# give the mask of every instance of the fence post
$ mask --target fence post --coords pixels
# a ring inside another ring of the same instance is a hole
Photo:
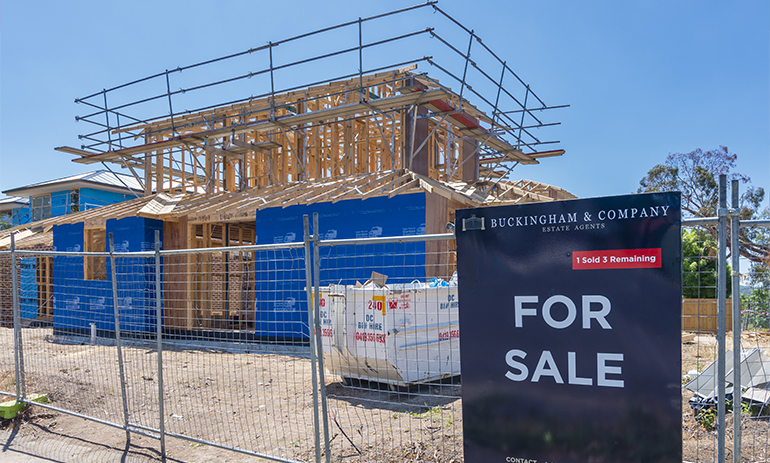
[[[315,442],[315,459],[316,463],[321,463],[320,444],[320,431],[319,416],[317,367],[315,347],[315,326],[313,322],[314,311],[313,306],[311,252],[311,239],[309,231],[309,218],[307,214],[303,215],[304,232],[306,287],[308,314],[309,337],[311,360],[311,375],[313,402],[314,434]]]
[[[732,204],[730,233],[731,237],[732,277],[732,315],[733,337],[733,441],[733,463],[740,463],[741,459],[742,391],[740,361],[741,363],[741,332],[742,328],[740,306],[740,263],[739,240],[740,225],[739,208],[739,180],[733,180],[731,187]]]
[[[160,250],[161,246],[160,235],[160,230],[155,230],[155,280],[156,324],[158,383],[159,417],[159,429],[161,453],[162,461],[166,461],[165,446],[165,422],[164,399],[163,367],[162,346],[162,303],[161,280],[161,261]]]
[[[314,322],[316,333],[321,333],[320,312],[318,305],[320,302],[320,292],[319,288],[320,280],[320,250],[318,244],[320,237],[319,219],[317,211],[313,216],[313,226],[314,234],[313,238],[314,244],[313,248],[314,256],[314,290],[315,296],[314,301],[315,305],[314,310]],[[325,450],[326,463],[330,463],[331,459],[329,441],[329,432],[324,370],[323,357],[322,336],[316,336],[316,341],[318,356],[319,377],[321,396],[321,403],[323,422],[324,448]]]
[[[14,342],[15,376],[16,400],[17,402],[26,396],[23,353],[22,332],[21,328],[20,305],[20,289],[17,272],[17,268],[15,250],[15,234],[11,232],[10,239],[10,250],[12,282],[12,304],[14,335]]]
[[[120,321],[118,299],[117,281],[114,249],[113,234],[109,232],[109,251],[111,266],[111,276],[113,300],[114,321],[115,335],[119,368],[119,373],[123,406],[124,420],[124,425],[127,441],[130,441],[129,420],[127,396],[123,358],[120,337]]]
[[[717,355],[717,462],[725,462],[725,434],[726,366],[726,272],[726,244],[727,222],[726,175],[722,174],[719,178],[718,230],[718,282],[717,286],[718,308]]]

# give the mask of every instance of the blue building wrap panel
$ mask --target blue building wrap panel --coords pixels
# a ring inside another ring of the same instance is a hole
[[[25,224],[31,222],[32,218],[31,208],[28,206],[17,208],[12,209],[12,226],[15,226]]]
[[[54,305],[53,328],[79,331],[90,330],[90,323],[96,323],[97,330],[114,332],[114,317],[111,262],[107,259],[105,280],[85,280],[84,275],[84,257],[55,256],[53,260],[53,287]],[[116,278],[118,286],[118,305],[121,331],[140,333],[155,331],[155,282],[154,257],[116,258]],[[106,234],[112,233],[116,252],[128,252],[146,250],[151,244],[154,249],[154,231],[162,228],[162,221],[133,217],[118,220],[112,219],[106,221]],[[79,252],[83,250],[84,229],[82,224],[54,226],[54,246],[55,250]]]
[[[89,188],[81,188],[79,194],[80,210],[87,210],[102,206],[121,202],[134,198],[136,196],[119,193]]]
[[[115,252],[127,252],[154,251],[155,247],[155,232],[160,230],[160,237],[162,242],[163,222],[159,220],[136,217],[129,217],[121,219],[110,219],[106,221],[106,231],[113,234],[113,239],[115,247]]]
[[[319,233],[322,239],[346,239],[425,234],[425,193],[398,195],[393,198],[377,197],[364,200],[352,200],[257,210],[256,221],[257,244],[298,242],[304,240],[303,217],[306,213],[312,222],[313,213],[319,213]],[[305,290],[305,265],[302,250],[286,250],[278,257],[275,252],[259,252],[256,257],[256,336],[270,338],[308,338],[307,304]],[[321,285],[332,283],[351,284],[368,279],[373,271],[388,275],[388,283],[402,283],[425,277],[425,243],[404,243],[403,244],[321,247],[322,266],[336,269]]]
[[[39,301],[37,280],[36,276],[37,258],[24,258],[20,259],[20,267],[19,271],[20,275],[20,317],[26,319],[36,319],[38,316]]]
[[[88,329],[85,315],[86,299],[83,291],[84,283],[84,261],[82,257],[54,256],[52,260],[52,292],[54,305],[53,312],[53,328],[70,329]],[[82,252],[84,227],[82,223],[74,224],[54,225],[53,230],[53,247],[54,251],[75,252]]]
[[[60,191],[51,193],[50,203],[51,209],[51,217],[56,217],[69,214],[70,190]]]
[[[154,331],[156,322],[155,305],[155,276],[154,257],[132,257],[116,259],[116,267],[118,279],[118,306],[121,316],[121,330],[136,332]],[[162,241],[162,234],[163,222],[158,220],[134,217],[119,219],[110,219],[106,221],[107,234],[112,233],[115,252],[154,251],[155,234],[158,230]]]

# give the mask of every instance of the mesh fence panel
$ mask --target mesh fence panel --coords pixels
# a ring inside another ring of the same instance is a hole
[[[123,373],[125,380],[126,405],[129,425],[139,428],[158,430],[160,426],[158,384],[158,353],[156,347],[156,298],[154,258],[144,257],[119,256],[114,259],[116,288],[115,298],[110,304],[117,304],[120,320],[121,348],[119,354],[123,363]],[[112,261],[107,261],[108,265],[112,266]]]
[[[27,396],[45,392],[50,400],[49,406],[158,437],[161,426],[167,435],[287,461],[315,461],[316,434],[324,431],[313,422],[326,397],[330,461],[462,462],[462,422],[458,312],[454,241],[404,237],[390,241],[358,240],[344,244],[321,240],[317,245],[319,257],[311,256],[311,269],[318,265],[318,292],[311,298],[317,303],[324,368],[315,372],[325,387],[315,390],[308,315],[305,249],[281,245],[162,252],[160,302],[157,297],[155,256],[151,253],[117,253],[113,262],[107,253],[16,252],[14,266],[9,252],[0,252],[0,270],[9,277],[0,279],[0,395],[15,396],[17,382]],[[716,376],[717,346],[717,245],[715,237],[700,227],[683,228],[682,391],[684,462],[714,462],[717,458]],[[751,366],[752,376],[742,379],[741,462],[767,461],[770,432],[767,403],[770,399],[770,343],[770,280],[765,266],[743,262],[741,287],[727,290],[741,301],[741,362]],[[14,347],[12,270],[15,266],[24,372],[22,382],[17,380]],[[727,299],[727,393],[731,393],[732,303]],[[732,396],[727,395],[726,456],[732,461]],[[162,348],[158,353],[158,302],[161,310]],[[322,396],[316,406],[314,390]]]
[[[682,349],[682,368],[683,382],[685,386],[705,371],[704,375],[709,376],[712,382],[715,378],[717,354],[717,330],[718,324],[716,291],[717,293],[717,243],[710,235],[697,228],[683,228],[683,294],[682,317],[683,340]],[[715,432],[716,416],[715,402],[705,403],[690,401],[699,395],[683,387],[682,391],[683,429],[683,460],[695,462],[712,462],[716,460],[717,436]],[[707,391],[701,393],[708,395]]]
[[[166,432],[219,443],[223,445],[286,459],[306,461],[312,458],[314,439],[311,363],[309,354],[304,249],[280,249],[273,250],[208,251],[164,256],[164,332],[163,362]]]
[[[741,462],[764,462],[770,460],[770,427],[767,420],[770,415],[770,355],[770,282],[767,265],[751,263],[743,277],[743,286],[741,290],[741,321],[742,327],[741,343],[743,355],[760,355],[764,361],[754,369],[754,376],[751,381],[742,381],[743,396],[741,432]]]
[[[125,420],[116,346],[114,308],[112,304],[112,288],[107,269],[108,257],[101,255],[91,257],[26,253],[19,257],[20,277],[19,281],[26,394],[44,393],[48,395],[51,405],[122,426]],[[86,279],[88,267],[99,266],[99,273],[87,275],[94,279]]]
[[[462,416],[459,379],[460,365],[457,286],[453,277],[455,269],[454,241],[366,244],[341,246],[320,246],[320,278],[319,313],[321,321],[331,452],[334,461],[416,461],[445,462],[462,460]]]
[[[159,362],[155,257],[136,253],[115,254],[114,265],[108,254],[68,255],[26,252],[17,256],[26,394],[47,393],[51,407],[159,437],[162,418],[166,435],[190,439],[286,461],[310,461],[314,452],[313,400],[308,335],[304,248],[252,250],[202,251],[166,255],[160,269],[161,282],[162,366]],[[2,326],[1,391],[15,395],[14,329]],[[163,375],[163,413],[161,417],[160,370]],[[1,265],[11,261],[8,254],[3,254]]]
[[[0,402],[8,399],[7,395],[15,394],[16,388],[15,360],[13,320],[13,288],[11,278],[11,253],[0,251],[0,295]]]
[[[695,462],[715,462],[718,455],[718,423],[717,406],[720,400],[717,392],[718,330],[718,306],[717,289],[718,245],[714,231],[703,227],[683,228],[683,343],[682,347],[683,403],[683,440],[684,460]],[[768,318],[767,275],[765,265],[744,261],[740,263],[741,269],[728,268],[727,280],[725,358],[725,447],[726,459],[732,461],[734,441],[733,404],[741,403],[741,462],[769,461],[770,427],[768,423],[770,392],[770,339]],[[741,400],[733,390],[733,374],[735,363],[733,349],[735,331],[740,333]],[[733,329],[732,306],[734,298],[740,298],[741,326]],[[740,287],[732,287],[732,270],[742,273]]]

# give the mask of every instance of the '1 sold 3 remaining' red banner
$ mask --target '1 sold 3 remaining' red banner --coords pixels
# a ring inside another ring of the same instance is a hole
[[[611,250],[589,251],[577,251],[573,252],[573,270],[599,269],[622,269],[645,268],[661,268],[661,248],[650,248],[648,249],[627,249]]]

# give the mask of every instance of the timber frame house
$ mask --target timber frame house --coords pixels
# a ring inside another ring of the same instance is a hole
[[[261,99],[149,123],[113,129],[113,134],[129,133],[143,144],[91,155],[75,148],[61,147],[57,150],[81,155],[75,162],[88,164],[109,161],[128,167],[144,186],[146,195],[157,194],[240,192],[300,182],[315,182],[370,173],[405,169],[444,182],[475,182],[481,177],[497,180],[505,174],[489,167],[506,163],[536,164],[538,158],[562,155],[563,149],[526,154],[483,125],[497,126],[488,116],[454,93],[423,75],[415,74],[416,64],[406,68],[364,76]],[[136,170],[144,171],[140,178]]]
[[[56,225],[83,224],[84,230],[103,230],[108,219],[143,218],[162,222],[163,249],[217,248],[259,243],[255,222],[261,210],[330,202],[344,208],[354,199],[385,198],[420,193],[426,220],[415,225],[427,234],[444,233],[446,222],[454,222],[454,211],[458,208],[570,199],[575,197],[561,188],[533,181],[511,179],[515,166],[537,164],[539,159],[562,155],[565,150],[543,148],[557,142],[544,140],[535,131],[559,124],[544,122],[543,115],[560,106],[547,106],[480,38],[431,2],[346,23],[219,58],[153,75],[75,100],[94,111],[77,118],[98,128],[79,137],[88,143],[78,147],[63,146],[55,149],[75,155],[74,163],[114,165],[128,170],[142,186],[145,197],[34,223],[34,228],[17,227],[0,233],[0,249],[9,247],[9,232],[14,232],[17,249],[53,246]],[[213,283],[189,279],[204,266],[211,272],[217,265],[189,256],[172,256],[169,263],[187,266],[187,277],[164,276],[176,292],[166,303],[165,327],[172,329],[214,328],[203,325],[196,300],[213,300]],[[435,26],[368,43],[362,41],[362,28],[381,23],[432,9],[451,31],[446,36]],[[330,41],[337,49],[314,56],[299,56],[291,63],[277,65],[278,45],[321,39],[332,30],[357,27],[359,40],[351,46]],[[280,75],[303,73],[308,62],[316,66],[320,75],[335,67],[323,63],[344,55],[358,56],[358,72],[275,89]],[[268,65],[263,68],[210,82],[206,69],[226,70],[240,60],[257,57]],[[165,92],[137,96],[126,104],[106,105],[126,90],[160,81]],[[421,54],[413,59],[403,55],[415,39],[427,38],[442,51]],[[223,102],[221,96],[210,99],[210,90],[236,96],[245,89],[263,93]],[[426,261],[426,275],[446,277],[446,264]],[[174,91],[170,82],[183,75],[204,76],[200,82],[186,76],[189,86]],[[500,66],[493,77],[476,63],[485,58]],[[376,54],[377,65],[365,70],[363,66],[365,54]],[[440,59],[458,60],[464,68],[451,71]],[[167,102],[167,111],[158,112],[158,102]],[[465,45],[451,45],[455,33]],[[179,112],[178,107],[196,108]],[[394,61],[380,62],[393,55]]]
[[[55,149],[75,155],[74,163],[112,163],[128,170],[143,186],[145,194],[240,192],[298,182],[310,182],[399,169],[404,169],[443,182],[494,180],[509,177],[514,166],[535,164],[543,157],[560,156],[564,150],[543,148],[558,142],[543,139],[539,132],[559,123],[542,120],[551,110],[565,106],[548,106],[482,39],[439,8],[435,1],[329,27],[218,58],[145,77],[75,100],[90,112],[75,118],[98,129],[78,136],[85,143],[79,147],[62,146]],[[430,26],[400,34],[399,24],[431,11],[435,13]],[[365,43],[363,33],[370,30],[392,33],[391,37]],[[358,27],[358,43],[347,43],[334,36]],[[346,74],[336,60],[357,58],[357,71]],[[278,58],[285,46],[294,51],[290,57]],[[315,49],[318,43],[328,44],[325,54]],[[165,89],[161,94],[145,89],[150,86]],[[309,74],[311,83],[295,85]],[[481,63],[493,63],[485,70]],[[365,70],[364,62],[373,64]]]

